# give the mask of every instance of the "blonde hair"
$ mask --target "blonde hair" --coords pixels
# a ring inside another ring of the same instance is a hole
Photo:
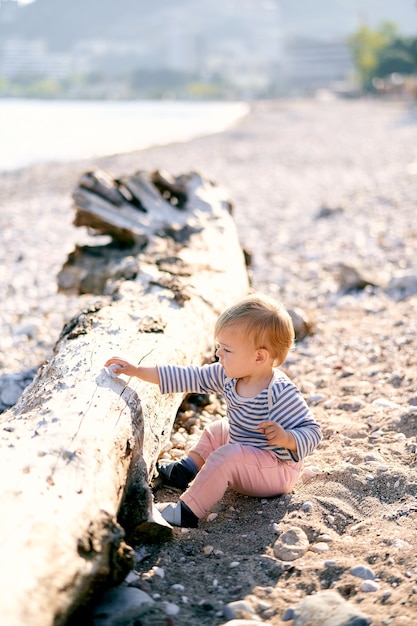
[[[242,328],[246,333],[256,348],[262,348],[267,349],[274,361],[274,365],[281,365],[285,360],[289,351],[293,347],[295,335],[292,319],[284,307],[265,294],[252,294],[230,307],[220,315],[215,325],[215,337],[226,327],[235,326]]]

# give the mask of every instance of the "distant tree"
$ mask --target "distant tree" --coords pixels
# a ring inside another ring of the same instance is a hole
[[[374,72],[374,76],[380,78],[385,78],[395,73],[403,75],[409,75],[417,73],[417,39],[407,38],[397,38],[385,48],[380,53],[377,66]]]
[[[396,25],[391,22],[384,22],[378,30],[372,30],[363,24],[357,32],[352,35],[348,41],[361,84],[364,90],[371,90],[376,78],[384,79],[394,74],[405,75],[417,74],[417,39],[403,37],[398,33]]]
[[[373,30],[365,25],[361,25],[357,32],[352,34],[348,39],[348,44],[350,48],[355,66],[358,73],[359,80],[362,86],[366,90],[371,88],[373,78],[377,69],[382,52],[397,38],[397,26],[392,22],[384,22],[381,26],[379,30]]]

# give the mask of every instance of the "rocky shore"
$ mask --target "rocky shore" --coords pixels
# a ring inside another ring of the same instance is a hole
[[[90,296],[70,297],[56,293],[56,275],[75,245],[90,241],[90,234],[72,226],[72,192],[81,173],[101,166],[115,176],[141,169],[164,169],[174,174],[197,170],[229,190],[241,243],[253,255],[252,286],[280,298],[288,308],[298,309],[312,327],[312,334],[298,343],[284,367],[300,388],[323,428],[324,440],[307,464],[309,471],[291,496],[267,500],[247,499],[230,493],[196,530],[175,530],[175,541],[160,547],[137,546],[137,569],[116,593],[129,594],[122,606],[135,602],[136,621],[127,617],[116,623],[194,625],[245,624],[252,620],[276,626],[286,620],[295,626],[323,624],[328,615],[337,614],[333,626],[368,624],[382,626],[413,625],[417,618],[416,464],[417,384],[417,276],[415,219],[417,200],[417,107],[410,102],[336,101],[258,102],[249,116],[226,132],[190,142],[84,162],[42,165],[0,175],[0,288],[3,295],[0,335],[0,411],[13,403],[40,363],[48,357],[64,323],[87,303]],[[206,406],[185,405],[166,456],[181,456],[201,427],[224,407],[215,400]],[[119,608],[113,596],[109,611],[102,606],[93,624],[114,625]],[[179,494],[164,488],[156,491],[156,499],[173,500]]]

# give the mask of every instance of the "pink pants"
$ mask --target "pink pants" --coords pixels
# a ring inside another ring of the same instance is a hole
[[[229,425],[227,419],[220,419],[208,425],[203,432],[199,441],[191,450],[204,459],[205,463],[187,490],[179,497],[192,511],[198,518],[202,518],[210,511],[212,506],[222,498],[228,487],[241,494],[256,497],[269,497],[291,492],[302,470],[302,462],[289,462],[281,461],[270,451],[250,446],[229,443]]]

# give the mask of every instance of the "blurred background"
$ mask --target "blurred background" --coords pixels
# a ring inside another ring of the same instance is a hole
[[[86,99],[198,99],[243,100],[314,95],[323,90],[352,97],[368,93],[389,93],[415,95],[417,68],[417,0],[213,0],[202,2],[195,0],[49,0],[0,0],[0,96]]]
[[[222,131],[248,112],[251,104],[260,100],[314,98],[324,101],[337,98],[398,98],[414,102],[417,98],[417,0],[212,0],[205,2],[194,0],[6,0],[0,0],[0,146],[0,172],[40,162],[63,161],[142,149],[150,146],[188,140],[210,133]]]

